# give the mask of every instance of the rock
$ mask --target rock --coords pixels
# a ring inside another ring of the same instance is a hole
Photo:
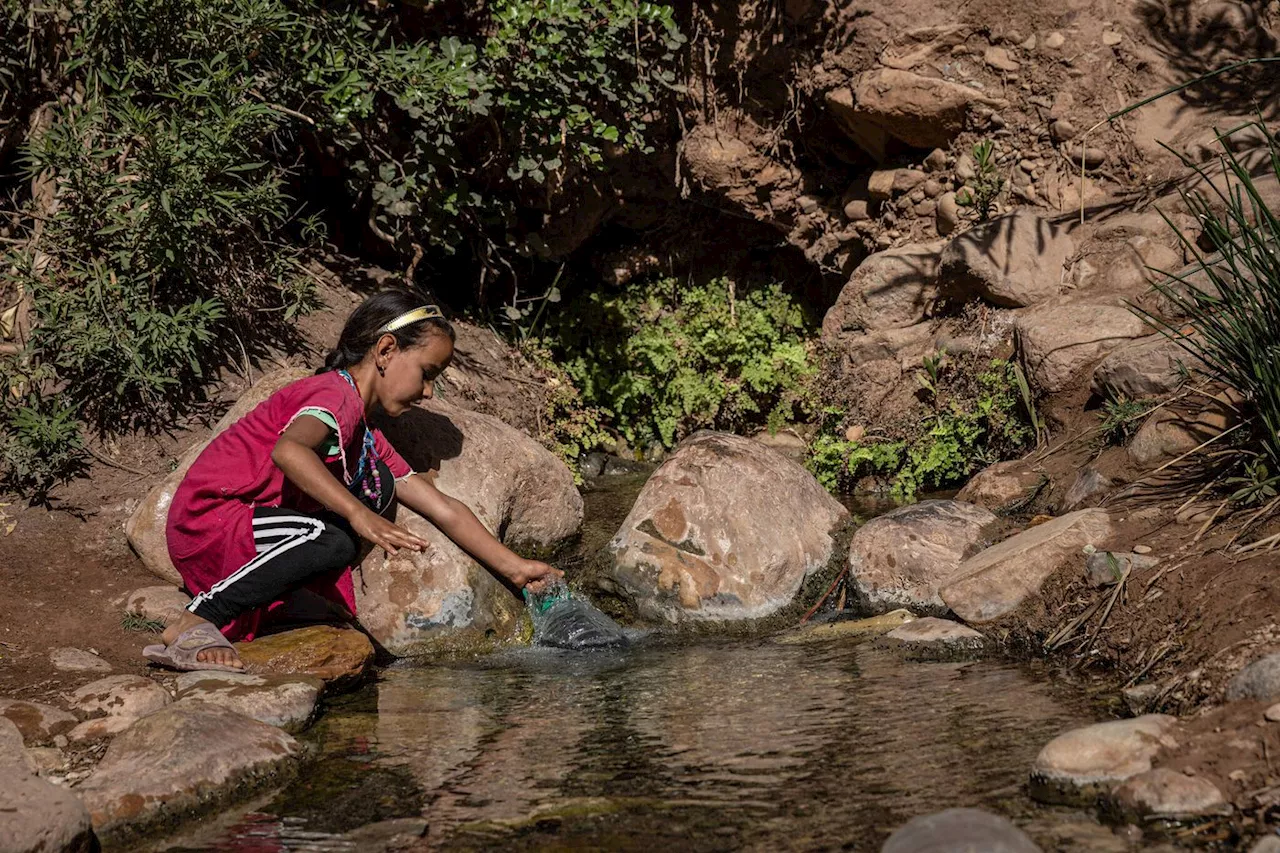
[[[1091,387],[1094,394],[1105,399],[1125,398],[1135,400],[1161,395],[1174,390],[1182,385],[1190,370],[1200,366],[1200,362],[1174,341],[1161,333],[1136,339],[1119,347],[1100,362],[1093,372]]]
[[[1085,169],[1093,170],[1105,165],[1107,158],[1107,153],[1105,149],[1091,146],[1087,147],[1076,144],[1065,146],[1064,150],[1068,157],[1076,166],[1080,166],[1082,162]]]
[[[943,236],[951,234],[960,224],[961,218],[959,206],[954,192],[946,192],[939,197],[936,212],[935,226],[938,233]]]
[[[909,193],[926,179],[925,173],[912,169],[874,170],[869,177],[867,187],[869,195],[873,200],[886,201],[896,196]]]
[[[886,633],[915,619],[915,615],[904,608],[864,619],[835,621],[823,624],[810,624],[800,629],[788,632],[775,637],[775,642],[786,645],[804,644],[838,639],[863,638]]]
[[[339,690],[347,688],[360,680],[374,656],[374,650],[367,637],[358,631],[325,625],[316,625],[260,637],[251,642],[235,644],[249,674],[289,674],[313,676],[324,681],[330,689]]]
[[[864,426],[860,424],[855,424],[848,427],[845,433],[846,440],[850,442],[859,442],[864,436],[866,431]]]
[[[583,456],[579,464],[579,470],[583,477],[589,479],[597,477],[603,473],[604,467],[607,461],[607,457],[603,452],[594,451]]]
[[[44,744],[69,731],[75,726],[77,721],[74,716],[50,705],[22,700],[0,699],[0,717],[6,717],[17,726],[27,746]]]
[[[994,514],[978,506],[951,500],[928,500],[894,510],[872,519],[856,531],[850,545],[848,577],[852,591],[860,607],[875,613],[903,606],[921,614],[943,615],[948,608],[938,596],[938,587],[948,579],[965,559],[979,551],[988,544],[983,535],[984,529],[998,521]]]
[[[56,786],[20,768],[6,768],[0,777],[0,848],[5,853],[86,853],[97,849],[88,812],[75,793],[65,788]]]
[[[752,439],[791,459],[801,462],[805,459],[808,449],[807,442],[791,429],[782,429],[775,433],[771,433],[766,429],[753,434]]]
[[[1142,319],[1123,305],[1076,302],[1057,302],[1035,307],[1015,319],[1015,333],[1029,376],[1037,388],[1046,393],[1057,393],[1067,389],[1098,361],[1127,342],[1149,334],[1150,329]]]
[[[925,158],[923,162],[926,171],[931,172],[939,172],[945,169],[948,162],[948,158],[946,152],[939,148],[934,148]]]
[[[1065,142],[1075,138],[1079,132],[1077,128],[1068,120],[1059,118],[1052,121],[1049,127],[1052,138],[1058,142]]]
[[[1044,47],[1051,50],[1057,50],[1064,46],[1066,39],[1060,32],[1055,31],[1048,34],[1044,41]]]
[[[1114,790],[1109,798],[1113,810],[1129,820],[1148,818],[1176,819],[1229,814],[1231,810],[1222,793],[1211,781],[1198,776],[1191,776],[1166,768],[1157,768],[1129,778]]]
[[[1002,509],[1016,501],[1023,500],[1047,482],[1047,478],[1042,474],[1027,469],[1024,463],[1018,459],[993,464],[975,474],[956,495],[956,501],[974,504],[993,511]]]
[[[1133,716],[1138,716],[1152,709],[1152,705],[1163,690],[1160,684],[1149,683],[1121,689],[1121,696],[1127,709]]]
[[[0,768],[5,768],[13,766],[26,767],[23,735],[17,725],[7,718],[0,716]]]
[[[846,218],[852,221],[864,221],[871,218],[868,201],[861,199],[853,199],[846,203],[843,208],[843,212]]]
[[[1053,739],[1041,751],[1034,762],[1030,779],[1030,792],[1033,798],[1042,802],[1072,805],[1087,805],[1119,783],[1151,769],[1152,759],[1163,749],[1178,746],[1172,735],[1177,719],[1166,715],[1145,715],[1137,718],[1104,722],[1072,730]]]
[[[1066,494],[1063,499],[1061,508],[1067,512],[1081,507],[1094,499],[1106,494],[1112,486],[1112,481],[1091,465],[1078,472]]]
[[[1270,722],[1280,722],[1280,703],[1269,706],[1264,713],[1264,718]]]
[[[291,736],[272,726],[252,720],[226,708],[194,703],[171,706],[141,719],[112,742],[94,772],[78,789],[99,834],[110,838],[145,829],[149,825],[251,793],[259,782],[290,772],[301,747]]]
[[[1209,400],[1198,411],[1188,414],[1167,410],[1156,412],[1141,425],[1131,440],[1127,451],[1130,459],[1136,466],[1145,467],[1188,452],[1239,422],[1239,413],[1229,401]]]
[[[72,708],[84,716],[102,715],[135,718],[147,715],[164,707],[172,701],[170,694],[158,683],[142,676],[130,675],[115,675],[92,682],[77,689],[70,696]]]
[[[858,144],[868,149],[873,156],[883,155],[883,142],[875,152],[876,143],[868,144],[878,134],[891,136],[913,147],[924,148],[946,147],[965,127],[970,111],[980,106],[1003,107],[1005,102],[987,96],[976,89],[949,81],[921,76],[906,70],[879,68],[861,74],[854,89],[839,89],[827,94],[826,102],[838,122]]]
[[[25,750],[26,763],[30,769],[38,775],[45,776],[54,773],[63,773],[70,767],[68,757],[59,749],[55,747],[34,747]]]
[[[1018,307],[1036,304],[1058,293],[1062,287],[1065,262],[1075,250],[1075,243],[1065,229],[1027,210],[1018,210],[1012,213],[975,226],[951,242],[942,252],[939,274],[939,287],[945,295],[959,299],[976,296],[1003,307]]]
[[[955,808],[914,818],[892,833],[881,848],[881,853],[998,853],[1040,853],[1040,849],[1030,838],[1007,819],[981,810],[969,808]]]
[[[1020,63],[1014,59],[1005,47],[988,47],[984,54],[984,60],[987,65],[999,71],[1010,72],[1017,72],[1020,68]]]
[[[791,603],[806,580],[830,565],[837,537],[849,521],[848,511],[826,492],[802,466],[744,437],[703,431],[683,441],[645,484],[634,506],[606,549],[613,565],[601,582],[610,592],[633,604],[641,618],[661,622],[764,617]]]
[[[1081,549],[1087,545],[1100,543],[1113,533],[1108,513],[1100,509],[1085,509],[1065,515],[1028,529],[965,560],[939,591],[941,598],[958,617],[971,624],[989,622],[1009,614],[1038,591],[1044,582],[1067,562],[1080,559]]]
[[[823,338],[830,339],[843,333],[910,327],[922,321],[937,295],[936,279],[941,242],[907,245],[874,254],[868,257],[856,268],[823,320]]]
[[[128,729],[136,721],[137,717],[123,716],[108,716],[87,720],[78,724],[67,733],[67,740],[73,743],[80,743],[113,737]]]
[[[108,672],[112,669],[111,665],[96,654],[76,648],[67,647],[52,650],[49,655],[50,660],[54,667],[60,671],[83,672]]]
[[[1225,695],[1226,701],[1236,701],[1246,699],[1270,702],[1280,699],[1280,651],[1265,656],[1248,664],[1231,678],[1226,687]]]
[[[1250,850],[1250,853],[1280,853],[1280,836],[1272,835],[1268,835],[1258,840]]]
[[[1132,549],[1132,553],[1140,555],[1146,555],[1151,553],[1153,549],[1147,545],[1135,545]]]
[[[176,687],[178,705],[200,702],[227,708],[250,718],[294,733],[305,728],[313,716],[323,683],[320,679],[306,676],[259,675],[246,673],[206,672],[196,671],[179,676]]]
[[[953,621],[934,617],[924,617],[907,623],[885,634],[882,645],[899,648],[913,659],[948,660],[971,657],[983,649],[985,641],[983,635],[973,629]]]
[[[1090,553],[1086,561],[1086,574],[1092,587],[1098,588],[1115,585],[1127,575],[1135,571],[1153,567],[1160,562],[1157,558],[1128,553],[1100,550]]]
[[[1029,51],[1035,51],[1037,44],[1037,38],[1034,33],[1025,40],[1018,45],[1024,50]]]
[[[1115,46],[1121,43],[1123,38],[1122,34],[1112,31],[1104,31],[1101,38],[1103,44],[1107,46]]]
[[[136,590],[128,595],[125,605],[126,613],[135,614],[149,620],[157,621],[166,625],[180,617],[190,603],[192,599],[175,586],[151,586]]]

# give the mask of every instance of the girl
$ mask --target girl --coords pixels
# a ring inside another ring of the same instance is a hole
[[[452,359],[455,333],[436,306],[422,304],[408,291],[386,290],[371,296],[352,313],[322,371],[284,387],[213,439],[192,465],[173,496],[166,531],[171,559],[195,598],[181,618],[166,628],[162,644],[144,648],[146,658],[176,669],[238,670],[244,668],[230,641],[253,638],[266,612],[276,607],[289,592],[305,586],[355,613],[351,565],[357,561],[359,540],[366,540],[394,554],[401,548],[421,551],[428,543],[384,517],[394,497],[429,520],[476,559],[518,586],[535,588],[563,574],[545,563],[521,558],[497,541],[464,504],[439,492],[427,477],[416,474],[367,419],[376,406],[396,418],[419,400],[432,397],[434,382]]]

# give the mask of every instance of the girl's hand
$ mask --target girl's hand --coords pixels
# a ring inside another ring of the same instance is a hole
[[[415,551],[421,551],[428,547],[428,543],[407,530],[389,521],[385,518],[365,508],[365,511],[350,520],[353,530],[361,537],[384,549],[390,555],[395,555],[401,547]]]
[[[532,560],[522,560],[516,571],[511,577],[512,582],[518,587],[526,588],[535,593],[541,592],[551,582],[565,577],[563,572],[543,562]]]

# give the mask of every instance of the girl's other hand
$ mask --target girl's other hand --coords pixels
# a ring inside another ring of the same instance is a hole
[[[526,588],[535,593],[541,593],[550,582],[564,578],[563,572],[543,562],[532,560],[523,560],[512,580],[516,586]]]
[[[353,530],[364,539],[382,548],[390,555],[395,555],[402,548],[420,552],[428,547],[428,543],[407,530],[370,511],[365,511],[351,521]]]

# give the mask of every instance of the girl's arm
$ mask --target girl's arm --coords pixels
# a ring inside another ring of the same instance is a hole
[[[517,587],[529,585],[536,591],[545,581],[563,577],[563,573],[545,563],[520,557],[505,546],[490,533],[465,504],[440,492],[425,475],[416,474],[397,482],[397,496],[400,501],[429,520],[472,557],[508,579]]]
[[[302,415],[294,420],[282,433],[271,454],[272,460],[292,483],[309,496],[346,519],[357,534],[393,554],[401,547],[421,552],[427,545],[425,541],[370,510],[353,495],[330,473],[321,460],[317,450],[330,434],[330,427],[311,415]]]

